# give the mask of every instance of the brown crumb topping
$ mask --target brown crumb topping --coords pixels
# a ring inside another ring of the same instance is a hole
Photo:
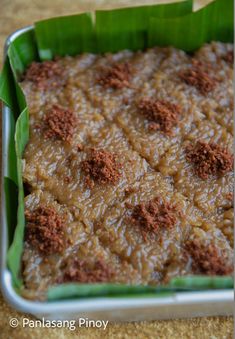
[[[234,51],[232,50],[230,51],[229,51],[223,56],[223,60],[224,60],[228,63],[229,63],[233,64],[234,60]]]
[[[68,282],[92,283],[101,282],[106,282],[110,281],[113,275],[112,271],[103,260],[97,260],[92,267],[86,261],[75,259],[70,266],[65,272],[61,282],[65,283]]]
[[[169,135],[172,134],[172,129],[177,125],[180,113],[180,108],[179,106],[164,100],[155,100],[148,98],[143,98],[138,104],[138,108],[147,120],[150,121],[149,128],[150,130],[157,131],[159,130]]]
[[[147,240],[147,236],[152,233],[157,234],[161,228],[173,228],[177,221],[177,215],[182,214],[178,210],[176,206],[164,201],[160,197],[155,197],[155,198],[147,202],[137,205],[133,207],[126,205],[128,209],[131,207],[133,209],[132,214],[128,219],[130,223],[140,228],[144,240]]]
[[[49,111],[48,112],[44,119],[45,135],[46,138],[54,138],[69,142],[71,142],[75,128],[77,124],[77,120],[75,114],[69,109],[61,107],[58,105],[53,105]]]
[[[221,176],[225,174],[233,169],[233,156],[224,148],[214,143],[208,143],[201,141],[197,141],[195,145],[190,145],[186,147],[186,159],[193,164],[195,168],[195,172],[200,178],[205,180],[211,175]]]
[[[65,246],[64,222],[61,216],[59,216],[53,208],[41,206],[34,210],[33,212],[27,211],[25,213],[27,223],[26,226],[26,241],[34,247],[38,249],[41,253],[45,255],[49,255],[54,253],[58,253],[62,252]]]
[[[68,184],[71,183],[72,179],[73,178],[69,176],[65,176],[64,181],[67,185]]]
[[[226,195],[227,200],[232,201],[234,200],[234,196],[233,192],[231,192]]]
[[[26,71],[24,76],[24,80],[28,80],[36,84],[39,88],[44,89],[50,88],[51,87],[55,87],[59,86],[62,82],[63,70],[61,66],[55,61],[45,61],[41,63],[38,62],[34,62],[30,65]]]
[[[129,63],[128,62],[124,62],[124,63],[115,64],[111,67],[101,69],[101,74],[98,80],[99,84],[101,84],[103,87],[108,88],[110,87],[116,89],[120,89],[126,87],[130,87],[130,83],[129,83],[131,75],[131,68]]]
[[[234,194],[235,193],[231,192],[227,194],[226,193],[225,197],[227,201],[227,205],[223,208],[226,210],[227,210],[234,207]]]
[[[201,93],[201,94],[206,95],[216,87],[216,79],[211,76],[208,72],[208,68],[209,70],[211,69],[211,65],[205,65],[201,62],[193,59],[192,64],[192,68],[184,71],[181,71],[179,74],[180,79],[184,81],[188,85],[196,87]]]
[[[78,152],[82,152],[84,150],[84,146],[82,144],[78,144],[77,146],[77,150]]]
[[[130,99],[126,97],[124,97],[122,101],[125,106],[126,104],[126,106],[130,104]]]
[[[134,187],[126,187],[124,191],[126,197],[127,197],[133,193],[137,191],[136,190]]]
[[[186,243],[186,250],[188,254],[190,254],[193,260],[193,266],[194,271],[202,273],[208,275],[227,275],[232,273],[233,269],[232,265],[227,265],[226,260],[221,254],[219,254],[218,250],[214,244],[211,244],[207,246],[203,245],[199,240],[194,240]]]
[[[117,158],[116,154],[111,153],[104,150],[93,149],[91,149],[87,160],[86,160],[81,163],[81,167],[86,175],[86,183],[88,187],[92,188],[94,185],[94,181],[100,184],[116,184],[120,178],[121,175],[120,170],[122,166],[117,162]]]

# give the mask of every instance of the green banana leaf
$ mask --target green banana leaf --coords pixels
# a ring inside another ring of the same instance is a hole
[[[192,12],[192,0],[187,0],[180,3],[175,3],[163,5],[158,5],[129,8],[107,11],[96,11],[96,25],[95,25],[96,41],[99,52],[115,52],[126,49],[137,50],[144,49],[147,47],[148,37],[148,23],[150,17],[157,18],[169,18],[181,16]]]
[[[47,297],[49,301],[52,301],[62,299],[82,298],[106,296],[113,297],[145,297],[155,297],[172,296],[174,292],[185,291],[194,291],[203,290],[220,289],[233,288],[233,281],[232,277],[216,277],[194,276],[187,276],[183,277],[179,277],[172,279],[168,285],[159,287],[149,286],[121,285],[123,284],[78,284],[72,283],[53,286],[48,289]]]
[[[180,289],[192,290],[211,289],[220,289],[233,288],[233,278],[231,277],[225,276],[216,276],[212,277],[204,276],[184,276],[180,277],[177,277],[172,279],[169,284],[169,287]]]
[[[8,231],[9,250],[7,258],[9,267],[16,287],[23,286],[20,272],[25,223],[24,216],[24,191],[22,177],[22,156],[29,137],[29,115],[25,99],[19,82],[27,66],[33,61],[51,59],[56,56],[75,55],[84,52],[91,52],[95,53],[112,52],[127,48],[133,50],[143,49],[157,45],[172,45],[191,52],[206,42],[213,40],[233,42],[233,0],[216,0],[209,5],[197,12],[192,12],[192,0],[187,0],[169,5],[146,6],[108,11],[98,11],[91,14],[87,13],[65,17],[55,18],[36,23],[34,28],[18,36],[10,45],[7,56],[0,78],[0,98],[8,107],[10,130],[9,141],[6,148],[7,158],[7,169],[5,174],[4,185]],[[232,288],[233,284],[233,279],[229,277],[200,277],[195,276],[174,278],[166,287],[136,286],[128,286],[108,284],[69,284],[51,287],[48,291],[48,300],[54,300],[64,298],[109,295],[115,296],[158,295],[166,295],[177,290],[187,290]]]
[[[9,136],[3,135],[4,138],[5,148],[3,151],[5,151],[5,166],[4,175],[10,178],[17,185],[17,173],[16,164],[15,141],[14,143],[15,124],[16,120],[19,113],[17,100],[16,99],[16,93],[14,84],[14,80],[12,75],[8,58],[7,58],[3,68],[2,73],[0,76],[0,91],[2,100],[8,108],[9,122]],[[3,128],[3,134],[6,126],[2,126]]]
[[[12,273],[13,281],[16,287],[21,286],[22,280],[19,273],[21,265],[21,256],[23,249],[23,243],[25,222],[24,217],[24,190],[22,176],[22,158],[23,152],[28,140],[29,134],[29,125],[28,110],[23,92],[18,82],[26,67],[34,60],[39,60],[35,38],[34,31],[28,31],[18,37],[10,44],[6,61],[1,76],[2,91],[0,91],[0,98],[6,103],[9,108],[8,112],[10,116],[9,120],[10,130],[9,142],[7,156],[7,166],[8,170],[7,177],[4,179],[7,184],[5,184],[5,201],[8,226],[8,239],[13,239],[7,255],[7,259],[9,268]],[[16,194],[18,194],[18,203],[16,217],[16,223],[15,232],[12,233],[12,225],[13,213],[12,209],[16,204]],[[12,187],[9,180],[13,180],[17,186],[17,190],[10,200],[10,194],[13,194]],[[7,76],[10,72],[11,77]]]
[[[148,45],[152,46],[157,44],[161,46],[166,46],[173,45],[188,52],[191,52],[200,47],[203,43],[215,40],[225,42],[229,42],[233,41],[233,20],[234,6],[233,1],[216,0],[218,1],[213,2],[206,7],[196,12],[188,14],[182,17],[176,17],[167,19],[151,17],[149,23]]]
[[[81,298],[86,298],[106,296],[113,297],[133,297],[139,296],[143,297],[150,296],[152,297],[154,295],[159,297],[173,295],[173,290],[168,288],[164,288],[147,286],[138,286],[111,284],[63,284],[49,288],[47,295],[48,300],[50,301],[62,299],[70,299],[78,297]]]
[[[17,165],[18,197],[17,222],[17,226],[14,233],[13,241],[10,247],[7,255],[8,265],[12,273],[14,283],[18,287],[22,285],[22,280],[19,274],[19,272],[21,265],[21,256],[23,249],[24,230],[25,226],[24,205],[24,190],[22,176],[22,158],[24,149],[28,141],[29,137],[29,122],[28,109],[26,106],[25,108],[18,118],[16,123],[15,136],[15,144]]]
[[[35,31],[38,45],[39,53],[41,60],[51,59],[56,56],[74,55],[85,52],[96,52],[96,48],[94,32],[91,15],[88,13],[83,13],[85,14],[63,17],[50,19],[35,23]]]

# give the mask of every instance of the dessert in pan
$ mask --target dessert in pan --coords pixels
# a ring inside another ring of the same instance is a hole
[[[83,54],[76,57],[65,57],[39,63],[34,62],[28,67],[21,83],[26,97],[30,115],[30,138],[25,150],[23,178],[28,193],[25,199],[26,226],[22,270],[26,298],[42,298],[48,286],[69,282],[93,283],[106,282],[149,285],[167,284],[173,277],[192,274],[215,275],[231,275],[233,265],[233,157],[232,153],[233,141],[232,133],[233,115],[233,45],[213,41],[191,55],[174,48],[153,48],[143,52],[122,51],[118,53],[101,55]]]

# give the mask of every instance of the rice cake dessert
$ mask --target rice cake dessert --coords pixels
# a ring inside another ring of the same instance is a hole
[[[208,121],[204,121],[194,125],[191,132],[185,137],[183,143],[173,145],[163,156],[159,163],[158,169],[165,175],[173,175],[175,188],[193,202],[198,208],[202,210],[205,215],[213,213],[222,208],[230,208],[232,203],[231,197],[233,190],[233,173],[228,171],[222,175],[218,175],[216,171],[207,176],[208,168],[205,167],[205,171],[203,173],[199,172],[200,167],[195,169],[195,165],[192,159],[188,159],[187,152],[188,147],[197,148],[198,142],[202,142],[201,153],[202,154],[207,151],[204,149],[211,144],[223,146],[222,150],[228,150],[229,154],[232,154],[233,138],[224,128],[217,124]],[[216,152],[212,155],[210,148],[208,152],[204,154],[208,161],[204,166],[209,166],[209,156],[216,156]],[[230,158],[228,166],[232,169],[232,158]],[[193,157],[197,156],[196,152],[194,152]]]
[[[131,101],[135,96],[136,92],[151,78],[152,74],[159,66],[165,55],[165,49],[156,48],[148,51],[148,53],[140,52],[132,53],[134,52],[126,51],[114,54],[107,54],[105,58],[102,56],[98,57],[89,69],[77,78],[73,77],[71,81],[73,82],[73,87],[81,89],[86,97],[91,101],[94,106],[102,107],[102,112],[107,120],[113,120],[114,116],[120,112],[120,109],[125,110],[127,102]]]
[[[232,75],[232,45],[215,42],[204,46],[192,56],[174,48],[155,48],[142,52],[123,51],[115,54],[96,55],[86,54],[75,57],[66,57],[40,63],[33,63],[26,71],[21,84],[29,107],[30,117],[30,138],[25,150],[23,177],[26,189],[25,207],[26,219],[25,241],[23,257],[22,274],[25,285],[24,294],[27,298],[44,298],[48,286],[70,282],[86,283],[105,282],[152,285],[166,284],[175,276],[192,274],[223,275],[232,274],[233,222],[233,204],[232,108],[233,104]]]
[[[119,257],[111,252],[109,248],[104,248],[98,237],[91,233],[85,225],[76,219],[76,214],[65,206],[58,203],[50,193],[38,190],[27,196],[25,201],[26,215],[28,222],[28,227],[26,231],[26,241],[25,250],[22,258],[23,270],[23,276],[26,290],[24,292],[25,296],[29,298],[35,298],[35,291],[38,298],[43,298],[47,287],[53,285],[67,281],[72,280],[74,275],[78,274],[81,282],[87,280],[81,277],[88,274],[90,279],[94,280],[98,277],[98,281],[106,281],[128,283],[141,283],[141,278],[140,273],[136,270],[127,262],[121,261]],[[80,272],[76,272],[76,265],[80,263]],[[37,225],[36,229],[31,226]],[[73,263],[76,257],[77,262]]]
[[[155,284],[167,282],[166,275],[167,277],[193,273],[191,256],[186,256],[184,245],[191,237],[192,230],[196,228],[207,231],[219,231],[213,224],[209,224],[202,213],[196,208],[181,194],[174,190],[172,183],[170,178],[165,178],[159,173],[147,173],[134,187],[131,194],[119,204],[115,205],[112,209],[105,214],[103,219],[98,222],[96,226],[96,233],[104,245],[112,244],[112,251],[124,260],[128,262],[141,273],[143,282],[147,284]],[[232,255],[232,251],[225,238],[222,233],[221,237],[225,252],[229,259],[231,265]],[[163,223],[158,220],[158,227],[151,222],[151,218],[156,217],[159,212],[158,207],[158,197],[160,200],[160,211],[164,206],[164,211],[161,216]],[[174,218],[174,227],[171,223]]]
[[[101,216],[107,208],[111,206],[125,195],[125,190],[141,177],[149,168],[148,163],[135,152],[128,143],[121,129],[114,125],[106,125],[100,129],[96,136],[92,137],[84,144],[79,144],[79,150],[77,145],[74,146],[70,145],[68,147],[59,141],[54,149],[55,140],[46,140],[42,147],[35,150],[35,142],[31,139],[26,149],[25,166],[24,175],[28,186],[35,187],[39,187],[51,193],[60,203],[76,209],[78,215],[81,220],[92,227],[92,222]],[[117,176],[121,178],[115,184],[93,183],[93,181],[87,182],[87,177],[84,171],[81,170],[81,164],[89,160],[93,148],[98,149],[104,149],[106,153],[96,155],[101,156],[116,154]],[[28,157],[35,158],[32,163],[28,161]]]

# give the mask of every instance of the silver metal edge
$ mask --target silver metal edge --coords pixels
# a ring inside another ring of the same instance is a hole
[[[17,37],[26,32],[34,29],[34,27],[33,25],[29,25],[29,26],[24,27],[15,31],[7,37],[4,45],[4,53],[3,58],[4,60],[6,56],[8,51],[9,46]]]
[[[12,286],[11,279],[11,275],[9,271],[5,271],[3,276],[4,294],[6,298],[12,306],[21,311],[28,312],[34,314],[39,314],[52,313],[61,314],[75,312],[88,312],[129,309],[133,307],[138,308],[147,307],[145,306],[161,308],[165,306],[171,306],[176,305],[180,306],[187,305],[198,305],[200,306],[212,303],[216,304],[221,302],[225,304],[229,307],[228,314],[231,314],[233,305],[233,291],[226,290],[216,291],[206,291],[188,292],[176,293],[171,296],[151,298],[97,298],[77,300],[69,300],[54,302],[35,302],[29,301],[17,295]]]
[[[8,171],[6,163],[9,126],[7,120],[7,112],[9,109],[3,103],[2,108],[2,162],[1,195],[2,199],[1,228],[0,240],[1,248],[1,260],[0,273],[1,289],[4,296],[10,305],[20,311],[30,313],[37,316],[53,314],[64,315],[73,312],[97,312],[117,310],[127,310],[133,308],[140,310],[145,307],[154,307],[159,308],[160,312],[164,306],[169,307],[178,306],[188,306],[188,310],[189,314],[184,316],[194,316],[190,314],[190,306],[195,305],[200,306],[208,304],[214,305],[215,309],[214,314],[217,314],[216,309],[216,305],[226,306],[227,310],[222,311],[218,306],[219,313],[229,315],[233,313],[233,303],[234,297],[233,290],[213,290],[193,292],[183,292],[175,293],[171,296],[166,297],[146,298],[114,298],[110,297],[100,298],[92,298],[80,300],[71,300],[52,302],[38,302],[26,300],[16,293],[12,285],[12,281],[11,274],[7,268],[6,262],[7,244],[7,231],[5,207],[4,188],[3,190],[4,178]],[[23,33],[33,29],[33,26],[28,26],[16,31],[7,38],[4,49],[4,61],[6,57],[10,43]],[[212,313],[205,313],[202,308],[202,313],[196,316],[208,315]],[[157,315],[156,319],[162,317]]]

